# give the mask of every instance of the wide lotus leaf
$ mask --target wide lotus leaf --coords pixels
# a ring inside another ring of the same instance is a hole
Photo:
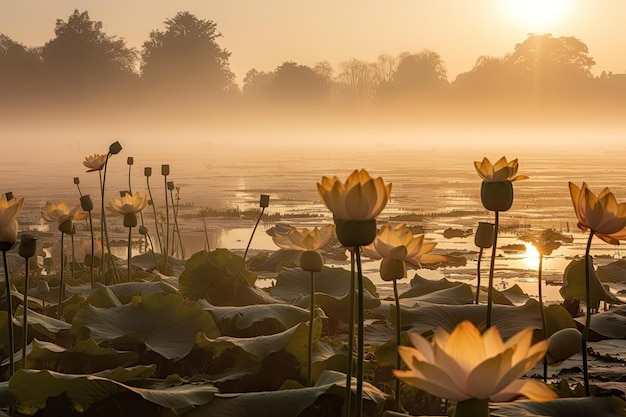
[[[28,314],[28,320],[29,332],[34,332],[34,336],[39,335],[49,340],[54,341],[58,339],[60,334],[68,331],[72,328],[69,323],[44,315],[29,309]],[[14,319],[18,321],[21,325],[23,322],[23,306],[19,305],[14,314]]]
[[[114,368],[119,367],[131,366],[137,364],[139,356],[136,352],[122,351],[121,352],[111,348],[103,348],[97,345],[92,338],[78,341],[74,347],[67,349],[55,344],[34,339],[32,343],[32,350],[27,356],[27,367],[31,369],[43,369],[52,370],[58,372],[80,374],[92,373]]]
[[[163,294],[174,294],[179,291],[173,286],[163,281],[148,281],[146,282],[130,282],[115,284],[108,286],[109,290],[124,304],[125,304],[131,301],[134,296],[143,296],[156,293]]]
[[[301,323],[283,332],[271,335],[248,338],[240,338],[223,336],[213,339],[208,338],[202,334],[198,334],[197,339],[197,345],[202,349],[206,351],[211,352],[213,357],[218,357],[226,350],[235,348],[239,348],[251,355],[258,360],[262,359],[273,353],[284,349],[291,354],[301,363],[305,363],[307,359],[308,345],[308,323]],[[320,319],[314,320],[313,337],[313,344],[319,339],[322,329],[322,324]]]
[[[245,306],[215,306],[211,305],[204,300],[198,300],[198,304],[205,310],[211,313],[222,335],[226,336],[241,337],[251,337],[279,333],[309,319],[309,310],[289,304],[264,304]]]
[[[602,282],[626,283],[626,259],[620,259],[603,266],[598,266],[597,271],[597,275]]]
[[[626,339],[626,306],[621,306],[619,307],[615,307],[607,311],[592,315],[591,320],[590,329],[599,335],[603,338],[622,339]],[[584,325],[585,321],[585,317],[580,317],[575,320]]]
[[[82,413],[97,401],[103,400],[114,394],[129,391],[139,395],[146,400],[166,408],[178,409],[205,404],[211,400],[217,390],[211,385],[206,384],[198,385],[183,384],[156,389],[138,388],[104,377],[93,375],[72,375],[43,370],[18,370],[9,381],[9,390],[16,398],[18,411],[23,414],[32,415],[46,406],[46,399],[65,393],[72,402],[76,411]]]
[[[99,344],[104,341],[138,343],[144,343],[146,347],[167,359],[179,359],[187,355],[193,348],[197,332],[201,332],[210,337],[218,337],[219,333],[211,315],[205,311],[196,303],[185,299],[177,294],[166,294],[155,293],[140,297],[135,297],[131,303],[119,307],[101,308],[85,305],[80,309],[74,318],[72,325],[72,332],[77,335],[83,327],[89,329],[91,337]]]
[[[474,298],[471,286],[465,283],[461,283],[459,285],[438,290],[415,297],[407,298],[402,299],[401,304],[406,306],[408,303],[419,304],[424,304],[428,303],[435,304],[461,305],[466,304],[470,304],[473,302]]]
[[[479,328],[485,328],[487,305],[475,305],[432,305],[402,310],[402,319],[403,327],[408,331],[422,333],[441,327],[450,333],[462,320],[469,320]],[[496,326],[505,340],[516,333],[526,328],[542,329],[542,326],[538,301],[530,300],[522,306],[511,306],[493,305],[492,324]]]
[[[140,268],[145,271],[155,271],[155,259],[160,264],[163,260],[162,254],[158,253],[153,253],[151,249],[146,252],[132,257],[131,262],[132,265]],[[168,261],[170,268],[169,274],[176,276],[180,275],[180,274],[184,268],[184,261],[170,256],[168,257]]]
[[[328,395],[342,399],[345,393],[345,374],[332,371],[324,371],[314,387],[260,392],[252,392],[237,394],[217,394],[211,402],[184,415],[190,417],[220,416],[225,417],[298,417],[308,408]],[[382,409],[387,398],[386,394],[365,381],[363,388],[365,415],[378,415]],[[331,403],[335,410],[339,410],[341,400]],[[354,380],[351,387],[354,393],[356,383]]]
[[[186,261],[185,269],[179,278],[179,290],[182,295],[193,300],[205,299],[213,305],[239,305],[270,304],[278,302],[264,291],[254,286],[256,275],[250,272],[244,267],[241,271],[239,277],[235,278],[240,269],[242,257],[231,254],[227,249],[217,249],[211,252],[202,251],[194,254]]]
[[[592,416],[613,417],[622,417],[626,416],[626,411],[624,411],[625,403],[623,400],[616,397],[586,397],[582,398],[560,398],[546,402],[519,401],[510,403],[499,403],[491,405],[491,416],[514,417],[588,417]]]
[[[565,298],[573,298],[585,302],[586,298],[585,273],[585,263],[584,259],[571,261],[565,269],[563,277],[563,285],[560,291],[561,295]],[[599,307],[600,301],[604,301],[613,304],[619,304],[623,303],[607,290],[600,281],[593,266],[593,258],[589,256],[589,270],[591,301],[591,307],[595,309]]]
[[[102,286],[104,285],[98,285],[85,301],[86,303],[91,305],[95,307],[107,308],[108,307],[118,307],[123,304],[115,294],[109,286]]]
[[[314,274],[315,288],[315,301],[334,322],[340,319],[347,321],[349,317],[349,295],[351,272],[342,268],[332,268],[324,267],[322,271]],[[278,274],[275,286],[269,289],[271,294],[287,302],[304,308],[308,307],[310,298],[310,272],[304,271],[298,268],[285,268]],[[363,278],[365,291],[364,298],[364,309],[373,309],[380,305],[375,286],[368,278]]]
[[[426,294],[444,289],[453,287],[463,284],[460,282],[450,281],[445,277],[438,280],[434,280],[423,277],[416,273],[414,277],[410,282],[410,289],[398,296],[402,298],[418,297]]]

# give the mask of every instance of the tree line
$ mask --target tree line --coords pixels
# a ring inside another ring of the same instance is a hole
[[[5,109],[74,105],[79,108],[87,103],[96,103],[103,108],[125,111],[131,106],[151,109],[184,107],[187,113],[192,108],[202,112],[215,107],[256,108],[270,105],[311,106],[350,109],[430,109],[471,108],[478,104],[494,109],[504,106],[554,108],[576,105],[588,108],[623,109],[626,105],[626,73],[593,75],[591,71],[595,64],[585,43],[574,37],[556,37],[549,34],[531,34],[503,57],[479,56],[472,68],[450,81],[443,58],[436,51],[405,52],[397,55],[381,54],[372,62],[352,58],[342,62],[335,69],[329,62],[320,62],[312,66],[291,62],[283,62],[271,71],[251,69],[246,73],[241,86],[237,84],[229,63],[231,52],[221,47],[216,23],[185,11],[165,20],[163,29],[154,29],[139,50],[127,46],[123,39],[105,34],[101,22],[92,20],[87,12],[75,10],[67,20],[57,19],[55,27],[55,36],[42,46],[28,47],[0,33],[0,106]]]

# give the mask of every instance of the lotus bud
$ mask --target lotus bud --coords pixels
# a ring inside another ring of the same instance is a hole
[[[164,176],[166,176],[170,174],[170,166],[167,164],[163,164],[161,167],[161,174]]]
[[[145,167],[144,170],[144,174],[146,177],[150,177],[152,174],[152,168],[150,167]]]
[[[574,328],[564,328],[551,335],[548,340],[548,356],[559,362],[567,359],[581,350],[582,338],[581,332]]]
[[[148,229],[145,225],[141,225],[139,229],[139,233],[142,235],[147,235],[148,233]]]
[[[475,245],[479,247],[484,249],[489,248],[493,246],[494,238],[494,234],[495,228],[493,223],[479,222],[475,235]]]
[[[12,249],[15,243],[15,241],[11,242],[5,241],[0,241],[0,251],[4,252],[8,251]]]
[[[73,228],[74,230],[72,216],[67,215],[69,216],[64,216],[59,219],[59,221],[58,230],[66,234],[73,234]]]
[[[270,197],[269,195],[261,194],[260,199],[260,207],[265,208],[267,208],[269,205]]]
[[[134,213],[127,213],[125,214],[124,215],[124,219],[123,223],[125,227],[136,227],[138,223],[136,214]]]
[[[171,191],[173,191],[175,187],[174,188],[174,183],[172,181],[168,181],[167,184],[167,189]]]
[[[132,156],[128,156],[130,157],[127,157],[127,164],[129,165],[133,165],[134,163],[134,158]]]
[[[112,143],[109,148],[109,153],[114,155],[119,153],[122,149],[122,147],[118,140],[117,142]]]
[[[76,185],[79,185],[80,184],[80,180],[79,177],[74,177],[73,179],[73,183]]]
[[[321,272],[323,268],[323,261],[322,257],[320,253],[316,251],[303,251],[300,257],[300,266],[302,270],[312,272]]]
[[[388,258],[382,258],[380,269],[380,274],[381,278],[385,281],[391,281],[404,278],[407,276],[407,272],[406,263],[404,260],[400,260]]]
[[[80,199],[81,206],[82,210],[88,212],[92,211],[94,207],[90,195],[86,194],[88,195],[83,195]]]
[[[36,253],[37,245],[37,238],[29,234],[25,234],[21,236],[21,241],[19,247],[19,255],[25,258],[33,257]]]
[[[7,201],[9,201],[13,199],[14,197],[12,192],[6,192],[5,195]]]
[[[373,242],[376,236],[376,219],[360,220],[346,220],[334,218],[336,229],[336,234],[341,244],[346,247],[364,246]]]
[[[512,205],[514,195],[512,182],[507,180],[508,181],[501,181],[493,182],[483,181],[481,188],[481,198],[483,206],[490,211],[508,211]]]
[[[48,282],[44,280],[40,280],[37,287],[38,291],[39,292],[43,294],[49,293],[50,292],[50,288]]]

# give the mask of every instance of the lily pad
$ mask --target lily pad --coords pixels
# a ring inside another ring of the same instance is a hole
[[[134,343],[143,343],[149,349],[168,359],[179,359],[187,355],[192,349],[195,343],[196,333],[201,332],[210,337],[218,337],[219,333],[212,316],[207,312],[203,310],[194,302],[185,299],[177,294],[166,294],[155,293],[140,297],[135,297],[131,303],[119,307],[101,308],[85,305],[77,312],[72,325],[72,332],[77,335],[83,327],[89,329],[91,337],[99,344],[104,341]]]

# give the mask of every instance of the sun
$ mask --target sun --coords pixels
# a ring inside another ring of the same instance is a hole
[[[541,31],[549,29],[554,25],[560,22],[566,16],[571,0],[499,0],[504,13],[511,19],[519,25],[530,31]]]

